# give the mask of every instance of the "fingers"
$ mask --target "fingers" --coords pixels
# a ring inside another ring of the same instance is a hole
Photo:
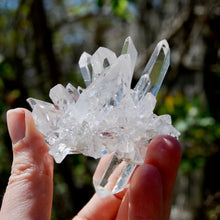
[[[127,191],[124,196],[121,202],[121,204],[117,214],[116,220],[128,220],[128,216],[129,204],[129,191]]]
[[[118,213],[117,220],[126,220],[128,219],[133,220],[149,219],[154,220],[159,220],[163,219],[162,214],[163,206],[162,183],[160,174],[156,167],[151,165],[145,164],[139,167],[138,167],[133,176],[126,196],[122,203]]]
[[[76,220],[97,219],[101,219],[110,220],[115,219],[116,216],[123,197],[126,191],[122,191],[124,192],[121,192],[116,195],[111,195],[104,198],[100,198],[96,193],[82,210],[81,210],[75,218],[72,219]],[[95,172],[94,177],[98,179],[100,178],[104,171],[104,169],[108,163],[110,158],[111,158],[111,155],[107,155],[102,158],[101,159],[99,163]]]
[[[42,136],[38,131],[35,126],[31,113],[24,109],[17,109],[11,110],[7,113],[7,120],[9,132],[13,145],[13,159],[11,175],[9,181],[3,201],[0,215],[1,219],[16,219],[19,215],[19,219],[50,219],[52,202],[53,180],[53,159],[48,153],[48,148]]]
[[[157,168],[161,176],[162,183],[163,187],[162,192],[163,190],[163,220],[168,220],[170,215],[170,211],[172,198],[173,189],[175,184],[177,172],[181,158],[181,148],[178,141],[174,138],[170,136],[166,135],[161,135],[152,140],[152,141],[148,147],[147,153],[146,156],[145,163],[153,166]]]
[[[125,219],[130,219],[134,220],[137,219],[168,220],[169,218],[171,203],[173,188],[175,183],[177,172],[181,158],[181,149],[177,140],[170,136],[162,135],[155,138],[150,144],[148,148],[144,164],[137,168],[133,176],[128,190],[121,193],[120,197],[116,196],[111,196],[104,198],[100,198],[96,194],[82,210],[74,220],[93,219],[115,219],[116,215],[118,219],[122,220]],[[104,163],[102,160],[100,164]],[[95,172],[99,173],[99,170]]]
[[[104,198],[100,198],[96,193],[92,198],[87,204],[78,214],[73,220],[85,220],[89,219],[93,220],[94,219],[101,219],[110,220],[115,219],[116,215],[117,215],[118,209],[121,203],[121,199],[112,195],[109,196]]]
[[[162,135],[155,138],[150,144],[148,148],[144,164],[137,168],[131,180],[130,186],[128,191],[125,196],[121,204],[118,214],[117,219],[135,219],[141,219],[168,220],[169,218],[173,188],[174,186],[178,168],[181,157],[181,149],[179,144],[177,140],[169,136]]]
[[[129,209],[128,214],[129,218],[127,219],[138,220],[142,219],[161,220],[162,218],[162,212],[161,214],[162,208],[162,186],[161,177],[159,172],[156,167],[152,166],[153,165],[143,164],[145,165],[139,167],[134,175],[134,179],[131,182],[129,189]]]

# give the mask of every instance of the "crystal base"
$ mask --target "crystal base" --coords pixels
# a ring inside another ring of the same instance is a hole
[[[128,185],[128,183],[137,165],[125,161],[118,157],[117,153],[111,153],[111,155],[108,155],[108,159],[104,162],[107,163],[102,167],[101,172],[98,173],[96,172],[93,177],[93,183],[97,193],[102,198],[107,196],[110,195],[118,193],[125,189]]]

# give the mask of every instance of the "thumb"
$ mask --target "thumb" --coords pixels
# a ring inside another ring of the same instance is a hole
[[[50,219],[52,202],[53,182],[53,159],[48,153],[48,148],[42,135],[38,131],[35,126],[31,113],[27,110],[21,108],[8,111],[7,116],[7,121],[9,133],[12,141],[13,149],[13,160],[11,174],[7,188],[4,196],[0,215],[0,219]]]

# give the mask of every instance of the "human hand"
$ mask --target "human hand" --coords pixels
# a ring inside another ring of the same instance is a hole
[[[18,109],[8,111],[7,116],[7,121],[9,133],[12,141],[13,157],[13,161],[11,170],[11,174],[3,200],[0,215],[0,219],[4,220],[13,219],[41,219],[43,220],[50,219],[51,213],[53,190],[53,160],[52,156],[48,154],[48,148],[43,137],[36,128],[31,113],[27,110],[18,108]]]
[[[128,189],[115,195],[112,195],[105,198],[100,198],[96,193],[84,208],[83,208],[73,220],[101,219],[110,220],[114,219],[119,220],[168,220],[170,216],[170,212],[172,199],[172,194],[181,157],[181,147],[176,139],[167,135],[160,135],[153,139],[149,145],[146,154],[144,164],[138,167],[135,171],[131,179]],[[100,171],[105,158],[102,158],[97,168],[96,172]]]
[[[128,189],[116,195],[112,195],[105,198],[100,198],[95,194],[85,207],[79,213],[73,220],[81,220],[92,219],[97,220],[102,219],[104,220],[117,219],[121,220],[126,219],[149,219],[168,220],[170,213],[172,193],[181,156],[181,149],[177,140],[169,136],[158,136],[149,144],[144,164],[137,168],[132,178]],[[4,197],[0,214],[0,219],[50,219],[51,214],[53,187],[53,159],[48,153],[48,148],[43,137],[36,128],[31,113],[24,109],[16,109],[8,112],[7,117],[9,133],[12,140],[13,148],[13,161],[11,174],[7,188]],[[100,164],[95,171],[99,173]]]

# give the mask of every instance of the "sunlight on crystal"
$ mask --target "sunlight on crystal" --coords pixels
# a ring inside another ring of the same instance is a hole
[[[130,88],[132,78],[137,58],[137,51],[130,37],[125,40],[121,55],[117,58],[115,53],[108,49],[101,47],[92,55],[85,52],[80,56],[79,65],[86,86],[86,90],[80,87],[76,88],[69,83],[65,88],[59,84],[51,89],[49,95],[54,104],[47,103],[36,99],[30,98],[27,100],[33,109],[33,116],[37,127],[46,137],[46,141],[50,149],[49,153],[53,156],[56,162],[60,163],[69,154],[81,153],[95,158],[99,158],[107,154],[112,154],[111,158],[104,168],[102,175],[98,177],[94,174],[94,185],[98,194],[102,197],[119,192],[125,188],[137,164],[142,164],[146,151],[146,147],[150,141],[156,136],[160,134],[168,134],[177,138],[181,134],[171,125],[171,117],[167,115],[158,116],[153,113],[154,108],[156,104],[156,97],[169,66],[170,60],[170,50],[167,41],[163,40],[159,42],[134,89]]]

